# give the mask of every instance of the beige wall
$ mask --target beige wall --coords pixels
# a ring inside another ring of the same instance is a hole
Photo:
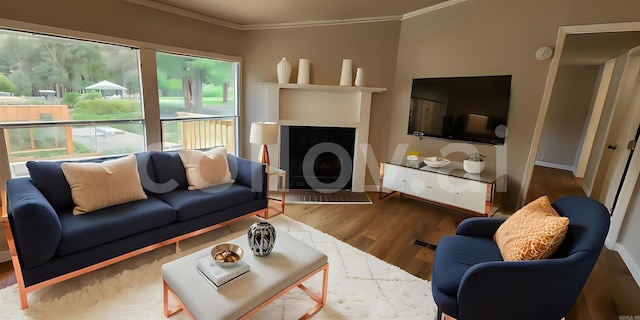
[[[438,149],[443,143],[434,139],[419,140],[405,135],[405,129],[412,78],[465,75],[513,74],[510,112],[508,121],[509,133],[506,139],[508,167],[508,188],[505,200],[505,207],[514,207],[519,193],[532,140],[535,122],[537,118],[550,60],[539,61],[534,58],[535,50],[541,46],[554,46],[559,26],[567,25],[588,24],[640,20],[640,4],[633,1],[563,1],[545,0],[537,1],[478,0],[466,2],[404,21],[400,35],[397,68],[392,109],[391,127],[388,150],[393,150],[398,143],[410,143],[414,149]]]
[[[573,66],[559,67],[547,113],[538,147],[537,154],[544,154],[544,159],[539,160],[556,165],[573,168],[577,164],[576,159],[580,146],[591,104],[600,68],[599,64],[590,66]]]
[[[242,32],[183,17],[155,10],[123,1],[42,0],[25,0],[23,1],[11,1],[1,6],[0,17],[5,19],[77,31],[129,40],[229,55],[242,55]]]
[[[277,82],[276,66],[283,56],[292,64],[291,82],[296,83],[298,59],[305,58],[310,60],[310,84],[339,85],[342,62],[344,58],[352,59],[353,69],[360,67],[365,69],[367,86],[389,88],[387,92],[373,94],[372,103],[369,140],[373,150],[373,155],[379,161],[386,161],[387,138],[389,134],[389,114],[392,109],[392,88],[394,78],[398,36],[400,31],[400,22],[382,22],[377,23],[291,29],[248,31],[245,36],[245,51],[243,58],[245,73],[245,105],[243,117],[244,137],[248,136],[251,121],[266,121],[266,89],[258,86],[257,82]],[[257,159],[258,147],[244,143],[243,154]],[[377,183],[378,172],[373,172],[374,176],[367,172],[365,185],[372,185]],[[270,155],[277,155],[277,150],[270,148]]]

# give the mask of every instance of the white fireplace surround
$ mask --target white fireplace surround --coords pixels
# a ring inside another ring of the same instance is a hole
[[[364,192],[366,169],[367,154],[362,152],[362,146],[367,146],[368,142],[372,93],[385,92],[387,88],[340,86],[284,84],[270,83],[260,83],[267,91],[267,121],[277,122],[280,126],[306,126],[329,127],[342,127],[355,128],[355,140],[356,150],[354,150],[352,185],[352,192]],[[271,164],[279,166],[279,156]],[[281,147],[278,143],[278,153]]]

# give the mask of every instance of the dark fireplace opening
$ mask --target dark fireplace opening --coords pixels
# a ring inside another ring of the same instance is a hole
[[[281,126],[281,139],[280,162],[281,168],[287,171],[287,189],[313,189],[318,191],[351,189],[353,168],[353,159],[355,147],[355,128],[298,126]]]

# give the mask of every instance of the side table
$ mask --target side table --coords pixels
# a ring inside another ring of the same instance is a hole
[[[285,194],[286,174],[286,170],[275,167],[270,166],[268,173],[268,179],[271,180],[271,176],[275,176],[277,180],[275,193],[278,194],[278,197],[271,196],[270,184],[267,180],[268,206],[266,215],[264,218],[268,219],[269,218],[279,214],[284,214],[285,210]]]

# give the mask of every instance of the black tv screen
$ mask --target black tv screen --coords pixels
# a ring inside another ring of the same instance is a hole
[[[493,76],[484,76],[433,78],[414,79],[412,83],[411,97],[408,127],[408,134],[418,136],[428,136],[449,139],[494,144],[503,144],[505,139],[510,97],[511,75],[497,75]]]

